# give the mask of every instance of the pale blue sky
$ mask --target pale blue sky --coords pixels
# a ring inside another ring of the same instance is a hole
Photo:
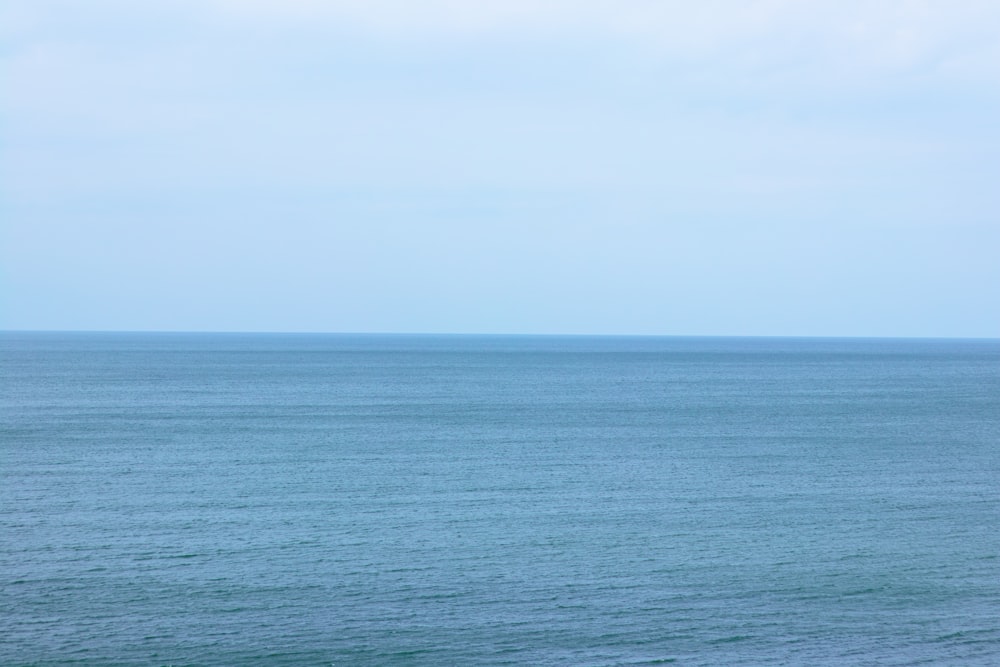
[[[510,0],[502,2],[260,0],[13,0],[0,6],[2,93],[0,97],[0,329],[69,329],[921,336],[1000,336],[1000,3],[991,1],[819,0],[782,1]]]

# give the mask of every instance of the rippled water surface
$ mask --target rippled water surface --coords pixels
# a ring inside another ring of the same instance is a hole
[[[1000,664],[1000,341],[0,333],[0,665],[437,665]]]

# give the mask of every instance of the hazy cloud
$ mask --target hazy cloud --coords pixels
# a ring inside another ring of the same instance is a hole
[[[998,316],[975,307],[999,281],[1000,199],[995,183],[1000,164],[1000,5],[994,2],[843,1],[649,2],[640,1],[356,2],[221,0],[36,0],[0,4],[3,80],[0,192],[5,204],[1,254],[8,281],[10,326],[58,326],[64,313],[101,312],[127,327],[167,326],[154,318],[207,284],[186,328],[266,328],[269,314],[298,313],[278,328],[414,330],[435,327],[500,330],[504,312],[461,325],[461,311],[481,296],[510,310],[509,330],[598,331],[602,321],[621,321],[620,331],[695,333],[985,333]],[[297,290],[312,302],[335,301],[341,309],[333,320],[281,297]],[[147,325],[126,323],[144,294]],[[574,319],[559,320],[553,299],[569,305]],[[259,302],[263,310],[249,318],[239,305]],[[934,312],[950,312],[947,332]]]

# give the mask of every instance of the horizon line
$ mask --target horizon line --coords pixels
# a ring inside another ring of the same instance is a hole
[[[315,330],[224,330],[140,329],[15,329],[2,328],[0,334],[142,334],[183,335],[232,335],[347,336],[476,337],[536,337],[621,338],[711,338],[798,339],[913,340],[969,340],[1000,341],[1000,336],[950,335],[866,335],[852,334],[848,335],[824,334],[714,334],[640,333],[506,332],[454,332],[416,331],[337,331]]]

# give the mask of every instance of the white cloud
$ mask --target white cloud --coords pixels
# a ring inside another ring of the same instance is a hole
[[[823,61],[836,70],[874,69],[888,71],[936,68],[961,60],[963,74],[996,79],[1000,76],[1000,2],[976,0],[698,0],[651,1],[647,0],[509,0],[488,3],[453,0],[213,0],[214,8],[227,16],[270,21],[321,22],[340,29],[361,31],[389,39],[479,38],[516,34],[539,38],[619,41],[652,56],[704,60],[740,60],[744,66],[770,67],[791,60]]]
[[[97,190],[102,183],[167,182],[294,182],[466,184],[501,183],[615,189],[663,179],[711,180],[715,188],[727,174],[734,188],[755,192],[817,189],[828,181],[878,180],[857,165],[937,163],[936,155],[954,153],[983,173],[990,160],[969,152],[997,133],[992,121],[999,71],[996,33],[1000,4],[980,2],[721,0],[686,2],[519,0],[494,3],[382,0],[327,2],[304,0],[152,0],[141,5],[115,0],[95,0],[84,7],[68,0],[40,0],[0,9],[0,22],[11,17],[24,46],[7,52],[7,94],[0,107],[8,118],[7,184],[46,197],[51,188]]]
[[[243,48],[258,39],[257,49],[284,48],[298,40],[368,40],[377,48],[403,49],[414,54],[461,54],[491,43],[515,51],[521,47],[552,52],[577,50],[628,59],[640,67],[673,67],[709,85],[719,81],[732,88],[752,78],[754,85],[797,85],[813,89],[880,86],[887,77],[976,87],[1000,85],[1000,4],[994,0],[529,0],[486,2],[459,0],[150,0],[140,4],[118,0],[94,0],[83,5],[69,0],[36,0],[7,3],[0,10],[0,34],[16,73],[17,59],[40,44],[76,43],[104,53],[118,45],[129,58],[173,38],[209,53]]]

